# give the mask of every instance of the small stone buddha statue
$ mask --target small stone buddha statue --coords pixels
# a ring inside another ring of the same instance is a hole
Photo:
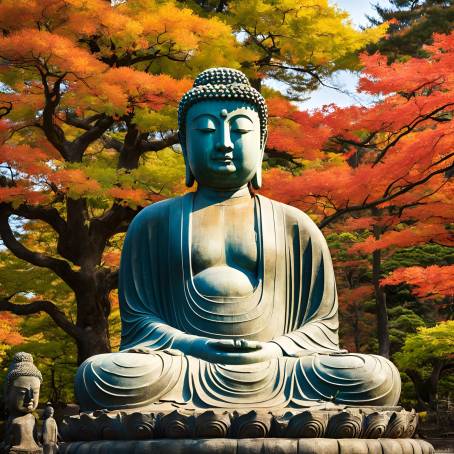
[[[40,388],[42,381],[42,376],[40,372],[33,363],[33,359],[31,355],[24,352],[20,352],[15,354],[7,374],[5,387],[6,403],[8,418],[6,425],[6,438],[3,444],[3,452],[10,454],[42,454],[42,450],[38,443],[37,422],[33,414],[38,405]]]
[[[400,374],[391,362],[380,356],[347,353],[338,348],[338,306],[332,261],[323,235],[309,217],[298,209],[254,194],[261,186],[261,168],[267,133],[267,109],[265,101],[240,71],[226,68],[214,68],[202,72],[179,104],[179,134],[186,165],[186,184],[191,187],[197,181],[197,190],[183,196],[155,203],[140,212],[129,226],[121,258],[119,292],[122,327],[121,352],[92,356],[79,367],[74,388],[82,410],[180,407],[190,409],[210,408],[243,409],[305,408],[328,401],[357,406],[396,405],[400,394]]]
[[[44,409],[43,418],[42,435],[41,439],[43,447],[43,454],[56,454],[58,451],[58,427],[56,422],[54,418],[54,408],[48,403]]]

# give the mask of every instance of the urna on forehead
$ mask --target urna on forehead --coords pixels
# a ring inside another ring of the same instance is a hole
[[[263,144],[266,138],[268,115],[266,103],[262,95],[252,87],[246,76],[240,71],[229,68],[211,68],[200,73],[195,80],[193,86],[183,97],[180,102],[178,113],[178,118],[180,138],[184,139],[185,135],[186,114],[191,106],[202,101],[209,100],[242,101],[247,105],[251,105],[255,107],[260,119],[261,143]]]

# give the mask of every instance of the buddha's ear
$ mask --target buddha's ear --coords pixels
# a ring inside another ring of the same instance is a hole
[[[262,185],[262,173],[261,162],[262,162],[260,159],[260,162],[258,166],[257,165],[257,170],[251,181],[251,184],[254,189],[260,189]]]
[[[195,180],[194,175],[193,175],[191,170],[187,159],[185,159],[185,183],[188,188],[192,187],[194,183]]]
[[[183,154],[185,163],[185,183],[188,188],[192,187],[194,183],[195,179],[190,168],[189,164],[189,160],[187,156],[187,152],[185,138],[183,138],[179,131],[179,139]]]
[[[257,165],[257,167],[256,172],[251,181],[252,187],[255,189],[260,189],[262,186],[262,165],[264,153],[265,148],[267,139],[267,132],[265,132],[262,143],[261,148],[261,157]]]

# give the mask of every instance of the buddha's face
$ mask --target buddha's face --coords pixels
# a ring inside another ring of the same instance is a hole
[[[242,101],[228,100],[208,100],[198,102],[189,108],[186,118],[186,157],[193,175],[200,185],[218,189],[229,189],[241,187],[251,181],[261,163],[262,157],[262,151],[260,143],[260,119],[255,107]]]
[[[42,415],[46,418],[53,417],[54,415],[54,409],[51,407],[46,407],[44,411],[44,415]]]
[[[12,384],[8,388],[8,408],[11,413],[30,413],[37,409],[39,399],[40,381],[37,377],[26,376],[22,376],[15,379]]]

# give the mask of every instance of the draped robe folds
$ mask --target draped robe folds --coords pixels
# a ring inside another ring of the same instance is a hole
[[[155,349],[170,347],[177,330],[190,334],[212,338],[241,338],[276,342],[288,353],[294,353],[302,349],[317,351],[338,349],[337,300],[332,262],[324,238],[312,221],[300,211],[261,196],[257,197],[259,269],[258,284],[252,295],[245,297],[226,298],[221,302],[202,296],[193,285],[191,266],[191,216],[193,201],[193,192],[185,196],[154,205],[140,213],[131,227],[125,244],[121,263],[119,295],[122,321],[122,333],[121,350],[142,345]]]
[[[394,405],[401,393],[398,372],[390,362],[380,357],[355,354],[341,355],[338,346],[338,305],[332,261],[324,237],[308,216],[296,209],[261,196],[255,197],[255,213],[258,229],[258,284],[252,293],[244,297],[209,298],[199,293],[194,285],[191,267],[191,217],[194,193],[183,196],[154,204],[140,212],[129,227],[121,259],[119,293],[122,328],[121,351],[144,346],[156,351],[152,354],[120,352],[92,357],[80,366],[76,380],[76,394],[82,409],[141,407],[169,402],[189,408],[244,408],[303,407],[313,405],[314,401],[331,400],[335,394],[339,403],[375,405]],[[245,339],[277,343],[286,356],[268,361],[245,365],[225,365],[212,363],[173,351],[179,339],[187,335],[217,339]],[[296,358],[304,350],[306,355]]]

